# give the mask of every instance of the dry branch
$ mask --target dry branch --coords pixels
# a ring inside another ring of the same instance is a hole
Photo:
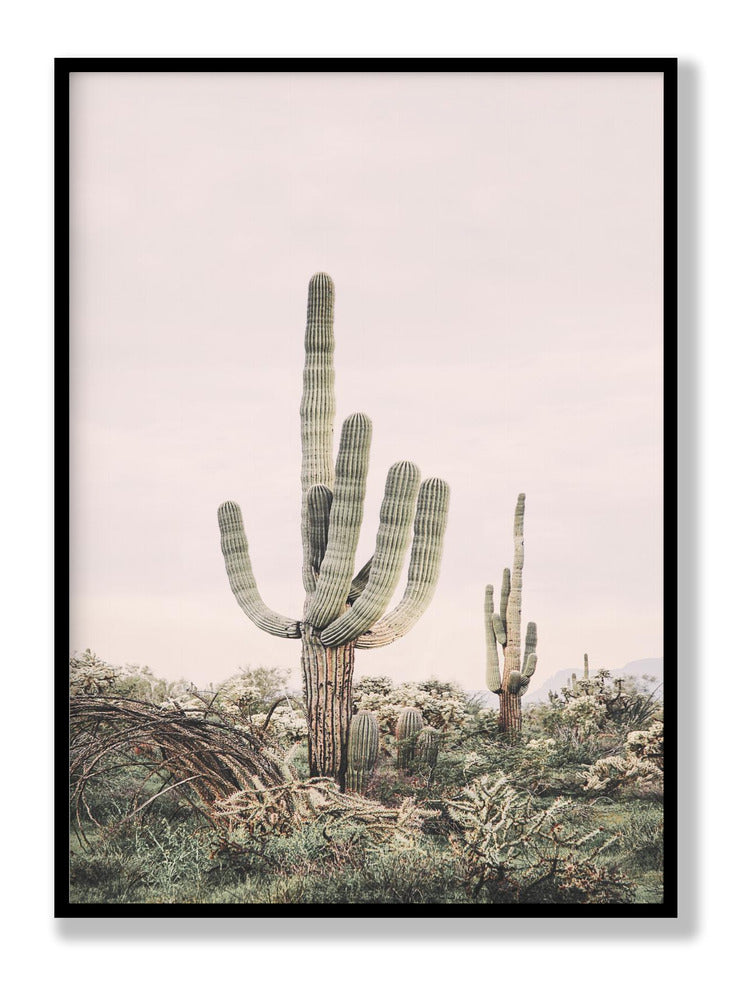
[[[257,733],[205,719],[204,712],[166,709],[147,703],[118,698],[97,696],[78,696],[70,699],[70,755],[71,805],[79,830],[83,824],[83,817],[100,826],[90,802],[93,782],[114,793],[109,781],[127,767],[138,780],[138,786],[129,797],[126,819],[141,811],[156,798],[175,787],[187,787],[199,801],[201,810],[209,816],[213,803],[243,790],[258,792],[273,785],[283,785],[290,769]],[[161,788],[152,796],[151,781],[159,778]]]

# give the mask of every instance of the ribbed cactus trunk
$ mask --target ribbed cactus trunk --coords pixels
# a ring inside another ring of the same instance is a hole
[[[409,461],[393,464],[387,475],[373,557],[356,573],[354,565],[362,520],[372,423],[364,413],[353,414],[344,421],[334,468],[333,459],[334,385],[333,282],[327,274],[315,274],[309,285],[302,400],[300,409],[302,448],[302,511],[301,526],[305,598],[302,621],[271,612],[259,595],[251,565],[239,506],[229,501],[219,507],[221,545],[232,591],[247,616],[263,630],[284,638],[302,638],[302,670],[309,731],[308,746],[311,776],[332,776],[344,787],[352,703],[354,649],[388,645],[408,632],[430,603],[437,582],[448,509],[448,485],[436,477],[420,483],[420,471]],[[393,612],[385,613],[399,578],[412,529],[413,539],[406,590]]]
[[[522,700],[519,693],[513,693],[502,690],[499,696],[499,731],[503,733],[519,733],[522,729]]]
[[[301,663],[309,733],[308,751],[311,776],[334,775],[343,789],[345,783],[348,735],[351,721],[352,689],[355,644],[351,643],[333,648],[325,647],[320,640],[318,631],[305,624],[303,633]]]

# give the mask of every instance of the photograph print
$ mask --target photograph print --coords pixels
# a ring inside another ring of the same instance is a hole
[[[58,59],[56,65],[57,420],[68,436],[68,472],[60,470],[58,524],[69,581],[58,618],[56,911],[58,916],[674,916],[675,657],[664,653],[665,520],[664,477],[674,325],[674,60],[176,60]]]

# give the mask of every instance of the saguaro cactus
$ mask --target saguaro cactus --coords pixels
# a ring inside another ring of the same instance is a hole
[[[584,655],[584,680],[589,680],[589,664],[588,655],[586,652]]]
[[[412,707],[406,707],[401,710],[396,727],[397,752],[398,767],[403,770],[407,770],[415,756],[417,737],[424,727],[424,721],[422,713],[419,709]]]
[[[377,759],[379,747],[379,729],[377,719],[373,713],[366,711],[360,711],[353,718],[350,725],[348,743],[348,760],[346,780],[346,790],[363,793],[369,777]]]
[[[494,611],[494,588],[488,584],[485,593],[485,619],[487,650],[487,686],[500,697],[499,728],[501,732],[520,732],[522,725],[521,697],[527,689],[537,666],[537,626],[531,621],[527,627],[521,668],[521,628],[522,574],[524,559],[523,527],[525,507],[525,494],[519,494],[517,501],[514,520],[514,554],[512,575],[507,567],[503,572],[499,614]],[[504,659],[501,674],[497,644],[502,647]]]
[[[362,519],[372,422],[362,413],[353,414],[344,421],[334,471],[332,451],[335,409],[333,353],[334,285],[328,274],[315,274],[309,283],[302,400],[300,406],[302,446],[302,576],[306,597],[301,620],[270,611],[261,598],[253,575],[240,508],[229,500],[218,509],[222,549],[230,584],[239,605],[255,625],[275,636],[302,639],[301,661],[309,730],[309,762],[311,776],[333,775],[344,788],[355,648],[386,646],[408,632],[430,603],[437,581],[450,492],[446,483],[434,477],[421,483],[419,469],[408,461],[397,462],[388,472],[374,555],[357,573],[354,562]],[[406,591],[395,609],[384,615],[399,578],[414,516],[413,537]]]

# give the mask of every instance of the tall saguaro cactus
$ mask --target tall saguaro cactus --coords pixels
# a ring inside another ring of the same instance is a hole
[[[487,654],[487,686],[500,697],[499,728],[501,732],[520,732],[522,725],[521,699],[529,684],[537,666],[537,628],[534,622],[529,623],[526,630],[525,645],[521,664],[521,631],[522,575],[524,556],[523,526],[525,507],[525,494],[519,494],[517,501],[514,520],[514,554],[512,575],[507,567],[503,573],[499,613],[494,611],[494,588],[488,584],[485,593],[485,619]],[[503,668],[501,674],[498,650],[498,642],[503,651]]]
[[[355,648],[371,648],[387,645],[409,632],[430,603],[437,581],[448,508],[449,486],[437,477],[421,482],[418,468],[405,460],[392,465],[387,475],[373,557],[356,573],[354,563],[362,520],[372,423],[363,413],[352,414],[344,421],[334,470],[333,460],[334,386],[334,285],[328,274],[315,274],[309,283],[302,400],[300,409],[302,445],[302,578],[306,596],[300,621],[271,611],[262,600],[253,574],[239,506],[228,500],[218,510],[222,549],[231,588],[241,608],[255,625],[275,636],[302,639],[301,661],[308,720],[310,774],[334,776],[343,789],[345,782]],[[412,526],[413,538],[406,591],[395,609],[385,614],[400,574]]]

